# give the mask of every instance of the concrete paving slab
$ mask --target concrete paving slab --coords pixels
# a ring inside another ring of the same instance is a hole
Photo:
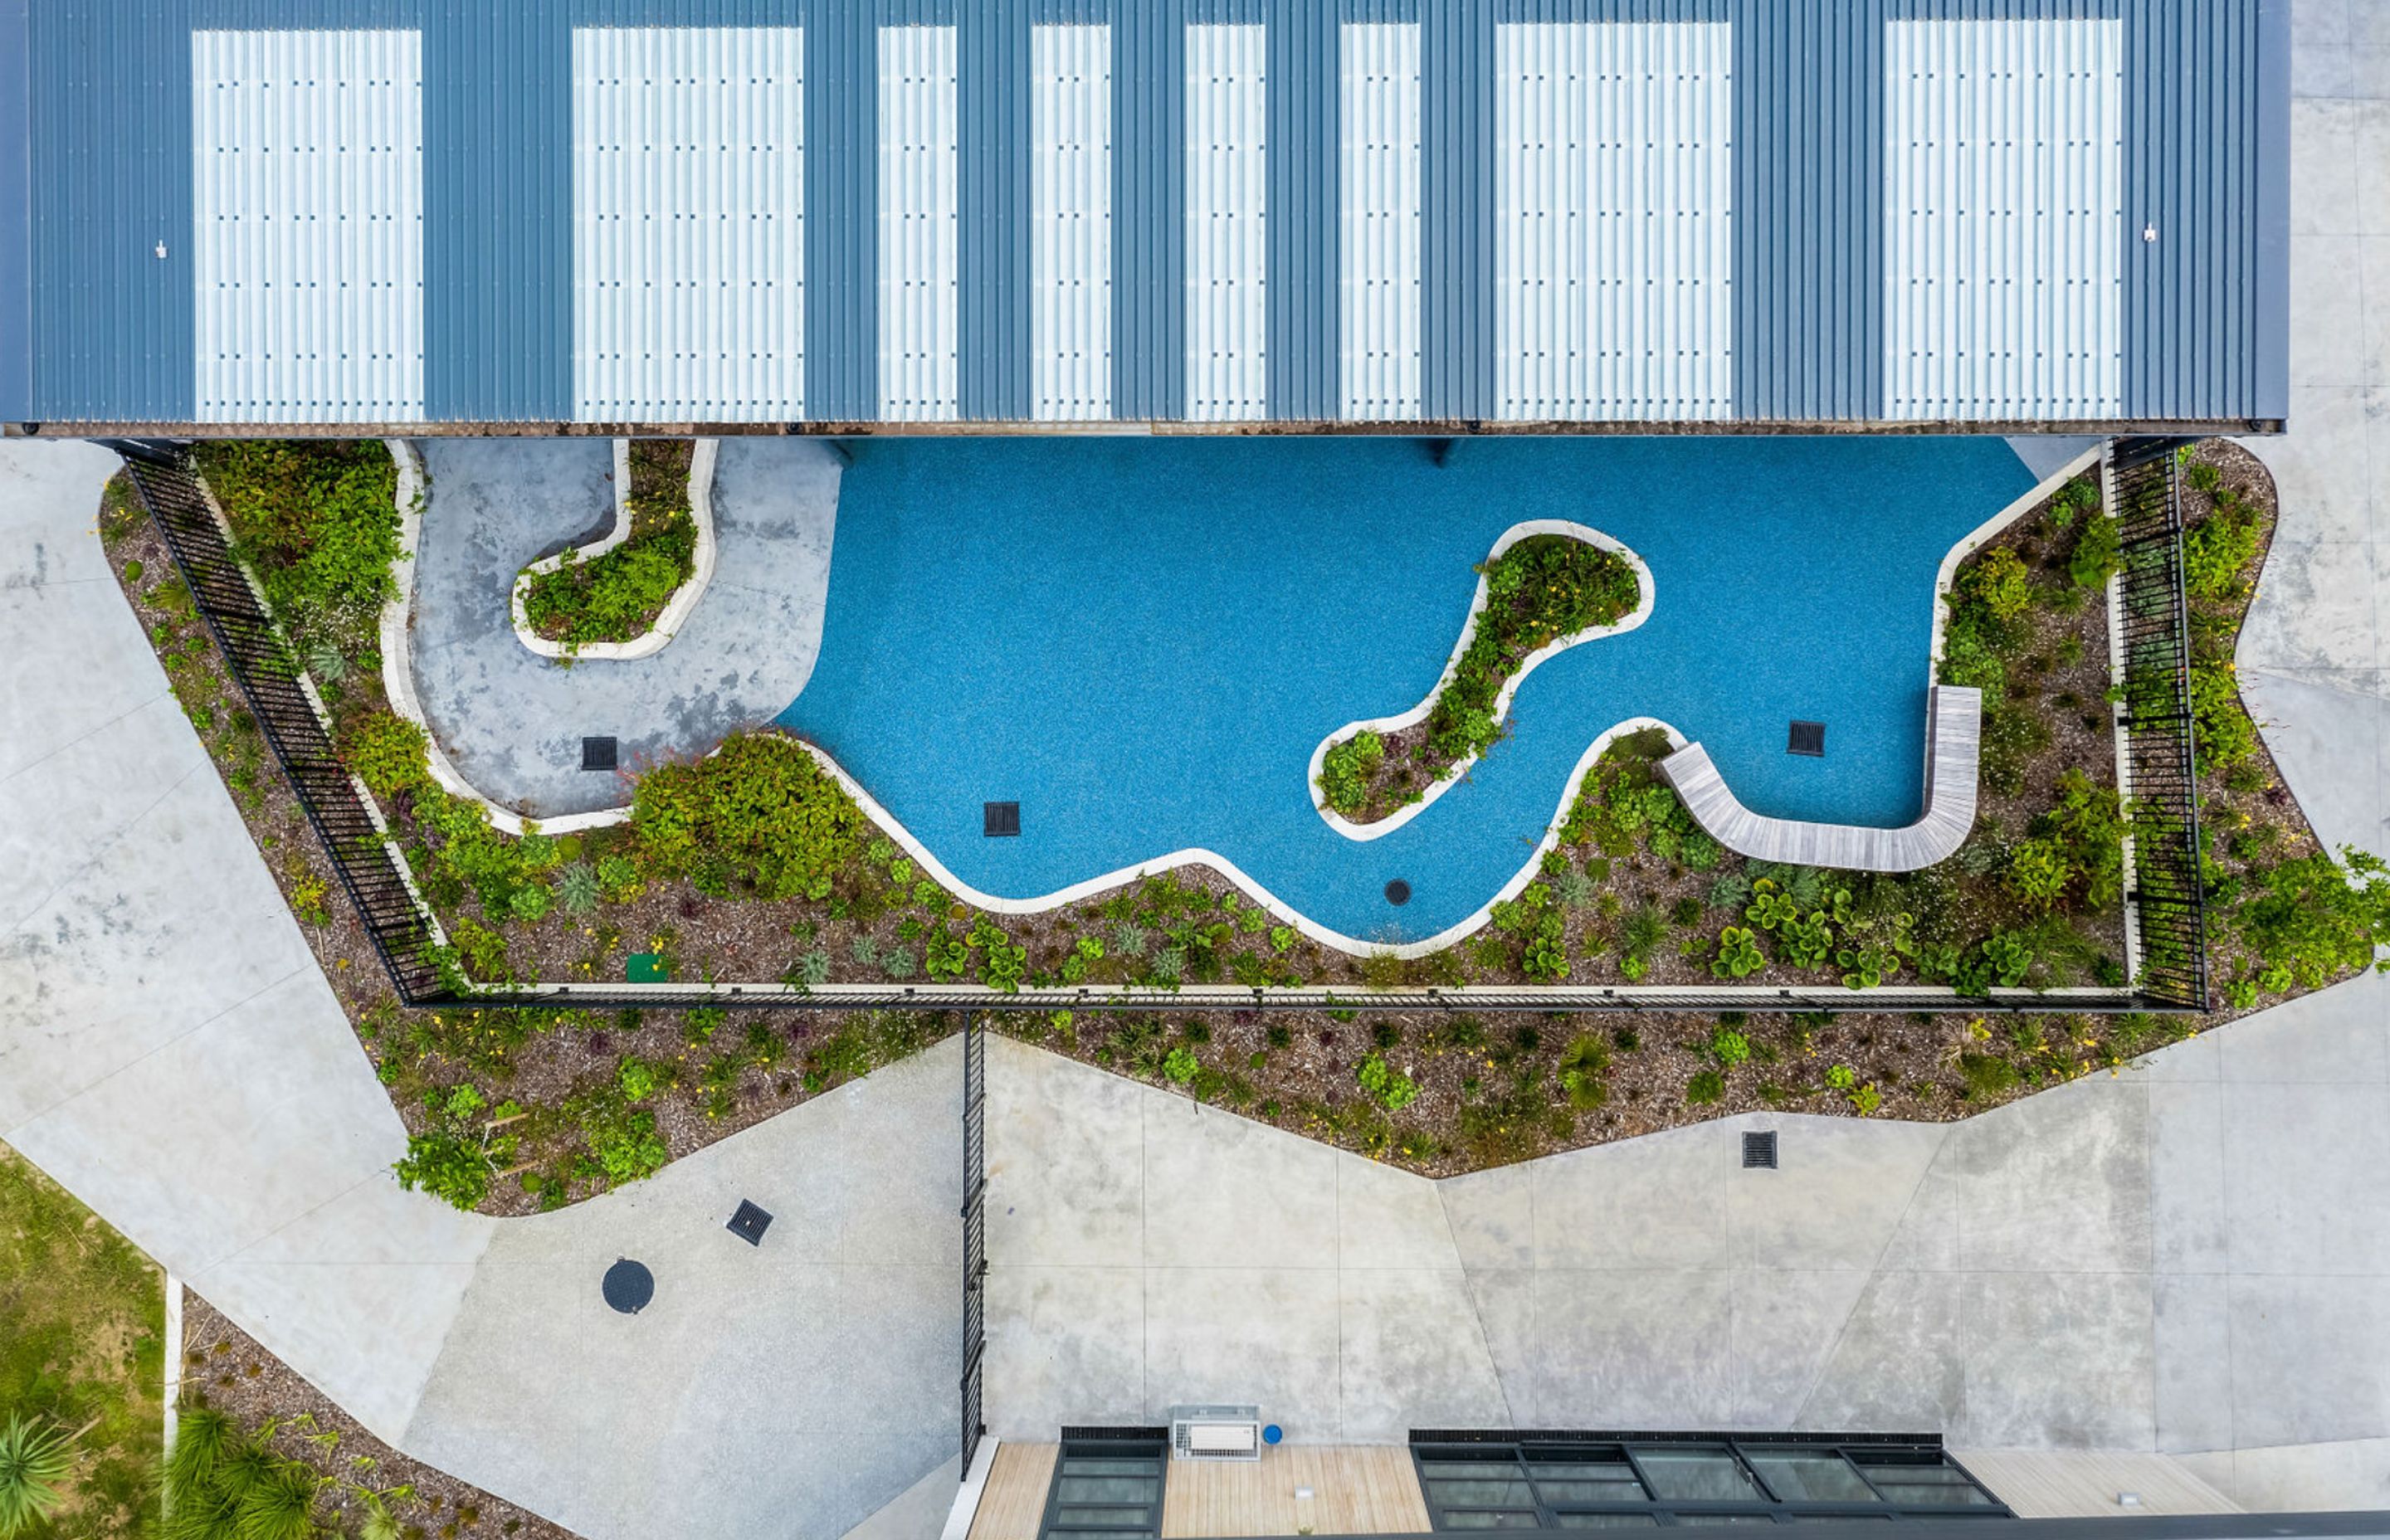
[[[2157,1449],[2164,1452],[2229,1448],[2234,1444],[2229,1280],[2220,1274],[2157,1275],[2152,1289],[2155,1435]]]
[[[1523,1269],[1535,1264],[1532,1171],[1522,1164],[1447,1179],[1435,1185],[1462,1264],[1472,1270]]]
[[[2105,1077],[2077,1081],[1955,1125],[1949,1139],[1953,1172],[1960,1180],[1960,1265],[1965,1270],[2114,1272],[2149,1269],[2152,1247],[2146,1094],[2139,1087]]]
[[[1877,1266],[1947,1136],[1939,1126],[1834,1118],[1771,1116],[1726,1120],[1714,1138],[1726,1201],[1726,1225],[1735,1242],[1737,1266],[1807,1271],[1870,1269]],[[1779,1130],[1779,1168],[1745,1170],[1740,1164],[1740,1139],[1744,1129],[1773,1125]]]
[[[1965,1418],[1951,1432],[1952,1439],[1997,1448],[2150,1449],[2155,1439],[2152,1284],[2148,1273],[1972,1272],[1963,1276],[1960,1307],[1967,1373]]]
[[[1733,1265],[1735,1249],[1726,1225],[1726,1133],[1696,1126],[1532,1161],[1536,1264],[1543,1268],[1593,1269],[1720,1268]]]
[[[2390,1508],[2390,1438],[2371,1438],[2296,1445],[2243,1449],[2204,1456],[2178,1456],[2178,1460],[2251,1512],[2308,1511],[2319,1494],[2330,1494],[2337,1508]]]
[[[1865,1269],[1798,1270],[1777,1269],[1738,1271],[1733,1279],[1731,1340],[1734,1379],[1728,1425],[1738,1428],[1789,1429],[1809,1398],[1873,1274]]]
[[[2297,998],[2235,1024],[2231,1032],[2214,1034],[2222,1079],[2240,1084],[2345,1085],[2390,1080],[2390,976],[2371,972],[2333,987]]]
[[[1333,1268],[1215,1266],[1152,1266],[1146,1269],[1144,1358],[1147,1422],[1166,1422],[1169,1405],[1189,1403],[1258,1403],[1297,1443],[1345,1443],[1342,1425],[1340,1280]]]
[[[2333,1277],[2237,1276],[2230,1278],[2229,1298],[2234,1438],[2244,1447],[2384,1437],[2390,1425],[2390,1329],[2383,1318],[2381,1279],[2348,1276]]]
[[[1403,1443],[1412,1427],[1473,1428],[1508,1426],[1511,1413],[1484,1334],[1465,1329],[1475,1315],[1465,1276],[1457,1269],[1364,1268],[1342,1273],[1338,1306],[1340,1334],[1337,1374],[1340,1400],[1337,1426],[1342,1443]]]
[[[2150,1141],[2148,1153],[2152,1211],[2152,1267],[2159,1273],[2221,1274],[2230,1264],[2230,1217],[2226,1198],[2223,1114],[2227,1089],[2217,1082],[2165,1082],[2148,1084]]]
[[[1535,1396],[1538,1416],[1560,1427],[1724,1427],[1737,1394],[1733,1353],[1733,1275],[1715,1269],[1633,1269],[1562,1270],[1546,1267],[1534,1274],[1538,1354]]]
[[[847,1533],[842,1540],[939,1540],[957,1498],[960,1486],[960,1457],[958,1453],[924,1477],[900,1496]]]
[[[2294,387],[2360,390],[2368,385],[2366,352],[2367,328],[2361,275],[2363,236],[2311,236],[2302,244],[2303,260],[2293,268],[2290,301],[2292,331],[2311,343],[2299,349],[2291,364]],[[2360,144],[2373,137],[2369,132],[2360,135]]]
[[[1360,1161],[1337,1163],[1338,1266],[1348,1271],[1371,1269],[1437,1270],[1458,1274],[1463,1264],[1435,1184],[1409,1173]]]
[[[1049,1265],[1140,1266],[1145,1255],[1144,1097],[1133,1082],[1091,1071],[1055,1055],[1012,1052],[1009,1040],[996,1037],[987,1046],[1000,1059],[1006,1092],[988,1107],[989,1235],[992,1254],[1031,1256]]]
[[[1967,1376],[1960,1357],[1963,1277],[1946,1273],[1879,1272],[1870,1280],[1792,1425],[1800,1430],[1955,1429],[1965,1425]]]
[[[1064,1425],[1134,1425],[1145,1413],[1145,1271],[1137,1266],[1035,1265],[994,1265],[988,1283],[985,1417],[991,1433],[1009,1441],[1050,1441]]]
[[[2230,1266],[2236,1276],[2284,1274],[2390,1276],[2390,1194],[2379,1178],[2390,1158],[2390,1091],[2379,1084],[2229,1085],[2221,1121]]]
[[[1145,1264],[1151,1268],[1203,1268],[1231,1262],[1247,1268],[1334,1269],[1338,1264],[1337,1200],[1340,1164],[1354,1159],[1326,1146],[1175,1097],[1155,1095],[1146,1099],[1144,1115]]]

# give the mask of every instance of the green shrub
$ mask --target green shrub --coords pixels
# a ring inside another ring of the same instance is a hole
[[[1364,1058],[1355,1071],[1357,1084],[1389,1112],[1400,1112],[1417,1099],[1420,1089],[1413,1078],[1390,1065],[1381,1054],[1373,1052]]]
[[[2235,503],[2219,503],[2212,514],[2187,531],[2183,539],[2184,578],[2187,593],[2194,599],[2220,603],[2238,599],[2246,588],[2241,574],[2256,557],[2263,532],[2258,517]]]
[[[2102,588],[2110,578],[2121,571],[2121,548],[2118,520],[2104,517],[2086,518],[2068,561],[2069,577],[2078,587],[2088,589]]]
[[[2203,771],[2226,770],[2255,756],[2259,741],[2255,725],[2241,701],[2234,667],[2229,661],[2194,661],[2191,670],[2190,686],[2195,729],[2195,745]]]
[[[1688,1081],[1685,1093],[1685,1101],[1690,1106],[1714,1105],[1723,1100],[1725,1089],[1724,1076],[1719,1072],[1713,1070],[1696,1072]]]
[[[463,1211],[473,1211],[485,1197],[494,1170],[482,1140],[462,1129],[444,1126],[409,1137],[407,1152],[392,1168],[403,1188],[427,1191]]]
[[[616,1077],[617,1085],[625,1100],[634,1104],[645,1101],[656,1094],[662,1083],[658,1067],[634,1056],[624,1056],[618,1064]]]
[[[2288,982],[2313,990],[2341,973],[2371,965],[2375,947],[2390,942],[2390,866],[2374,855],[2343,847],[2344,865],[2321,852],[2277,865],[2255,877],[2253,895],[2244,900],[2232,918],[2245,943],[2260,960],[2261,982],[2268,990],[2280,993]],[[2268,973],[2283,982],[2265,982]]]
[[[1985,632],[1984,623],[1974,612],[1963,610],[1952,615],[1945,631],[1943,658],[1939,674],[1941,684],[1977,688],[1987,701],[2005,699],[2007,686],[2006,666]]]
[[[2013,1063],[2000,1056],[1964,1051],[1960,1057],[1959,1067],[1966,1093],[1971,1099],[1992,1101],[2014,1089],[2020,1084],[2021,1074]]]
[[[1599,1036],[1586,1033],[1575,1037],[1563,1048],[1558,1063],[1558,1079],[1569,1105],[1580,1111],[1596,1110],[1606,1102],[1609,1091],[1605,1078],[1611,1064],[1610,1049]]]
[[[345,725],[339,738],[342,761],[377,797],[385,798],[429,784],[427,737],[420,727],[389,711],[378,711],[363,714]]]
[[[2023,841],[2011,848],[2003,881],[2010,892],[2031,908],[2046,911],[2062,901],[2075,876],[2062,845],[2055,839],[2038,838]]]
[[[1185,1084],[1192,1081],[1201,1068],[1199,1059],[1190,1049],[1182,1046],[1170,1049],[1161,1066],[1163,1075],[1174,1084]]]
[[[1706,1051],[1720,1069],[1729,1071],[1749,1061],[1752,1057],[1752,1046],[1743,1033],[1722,1024],[1715,1029],[1705,1046]]]
[[[1384,762],[1384,740],[1374,731],[1364,730],[1329,749],[1323,758],[1318,784],[1324,802],[1332,810],[1346,815],[1359,814],[1367,805],[1370,784]]]
[[[392,570],[400,554],[395,466],[387,449],[377,441],[205,440],[193,449],[198,465],[232,528],[238,552],[252,567],[276,618],[302,652],[318,642],[361,642],[374,634],[381,604],[397,591]]]
[[[1764,967],[1765,958],[1756,944],[1753,931],[1747,928],[1728,926],[1722,930],[1718,940],[1716,956],[1712,965],[1712,972],[1718,977],[1743,978]]]
[[[1555,639],[1617,622],[1640,603],[1639,583],[1632,567],[1618,554],[1569,536],[1549,533],[1524,539],[1482,568],[1488,596],[1465,649],[1429,712],[1427,737],[1439,756],[1452,764],[1484,752],[1499,737],[1492,708],[1505,682],[1526,656]]]
[[[1994,545],[1984,550],[1959,576],[1958,586],[1962,599],[1979,607],[1996,622],[2011,621],[2025,614],[2033,603],[2033,586],[2030,572],[2013,548]]]
[[[658,873],[689,876],[701,890],[722,896],[752,896],[769,900],[828,896],[832,875],[859,853],[866,824],[857,807],[795,739],[771,733],[738,733],[726,739],[717,753],[693,763],[662,765],[637,779],[630,825],[642,859]]]

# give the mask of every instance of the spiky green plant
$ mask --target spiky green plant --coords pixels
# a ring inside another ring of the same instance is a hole
[[[275,1458],[267,1473],[249,1486],[239,1503],[236,1525],[238,1540],[315,1540],[324,1533],[315,1521],[315,1500],[325,1480],[303,1462]]]
[[[595,868],[585,862],[577,862],[564,867],[559,875],[557,889],[559,898],[567,913],[584,917],[597,909],[601,894],[601,884]]]
[[[14,1415],[0,1429],[0,1540],[28,1532],[62,1500],[57,1486],[68,1476],[72,1463],[74,1437],[54,1423]]]
[[[307,668],[320,686],[338,686],[349,674],[349,663],[338,648],[328,642],[321,642],[309,648],[306,655]]]

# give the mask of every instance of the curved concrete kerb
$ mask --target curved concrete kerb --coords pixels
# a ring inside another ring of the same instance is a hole
[[[383,440],[396,465],[396,501],[400,517],[401,558],[394,564],[395,590],[381,610],[379,625],[384,690],[393,712],[424,732],[429,773],[445,793],[481,805],[496,829],[518,837],[531,832],[569,833],[627,820],[628,807],[566,815],[541,822],[531,820],[482,794],[467,780],[445,753],[419,702],[412,662],[412,610],[424,504],[430,494],[430,478],[419,451],[409,440]]]
[[[587,546],[570,548],[527,565],[518,576],[511,593],[512,625],[519,639],[533,652],[550,659],[629,661],[651,656],[670,643],[700,601],[715,568],[716,547],[712,509],[712,490],[720,441],[712,438],[696,440],[689,472],[689,503],[697,532],[691,575],[674,595],[647,633],[626,643],[570,644],[539,636],[527,619],[527,596],[533,579],[568,565],[594,559],[623,543],[631,533],[629,439],[613,440],[614,527],[604,538]]]
[[[1487,581],[1481,571],[1468,618],[1439,680],[1422,702],[1396,715],[1351,722],[1328,735],[1314,750],[1306,769],[1306,785],[1316,810],[1336,832],[1363,842],[1389,835],[1421,813],[1467,773],[1478,756],[1473,754],[1455,764],[1417,800],[1375,823],[1358,824],[1345,818],[1326,805],[1319,785],[1327,751],[1364,731],[1395,732],[1423,721],[1455,675],[1488,599]],[[1510,526],[1494,544],[1485,561],[1489,565],[1523,540],[1540,535],[1563,535],[1619,555],[1635,571],[1639,590],[1637,607],[1618,622],[1560,637],[1529,654],[1497,694],[1493,712],[1497,725],[1506,719],[1514,695],[1530,674],[1542,662],[1574,646],[1636,629],[1651,615],[1655,598],[1655,584],[1647,563],[1628,546],[1590,527],[1565,520],[1536,519]]]

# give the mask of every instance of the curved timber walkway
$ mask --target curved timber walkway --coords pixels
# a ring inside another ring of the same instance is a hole
[[[1979,767],[1981,712],[1979,690],[1937,685],[1929,690],[1924,804],[1919,820],[1897,829],[1770,818],[1744,808],[1697,741],[1662,760],[1659,768],[1702,828],[1729,850],[1757,860],[1876,872],[1905,872],[1921,869],[1951,856],[1964,841],[1974,821]]]

